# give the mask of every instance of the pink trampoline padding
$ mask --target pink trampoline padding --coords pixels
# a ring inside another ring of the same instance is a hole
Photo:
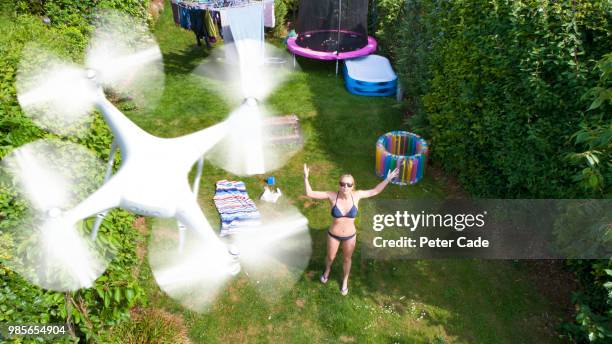
[[[334,54],[333,52],[323,52],[301,47],[296,42],[297,37],[288,38],[287,43],[288,50],[294,54],[309,58],[321,60],[341,60],[354,58],[367,55],[373,53],[377,47],[377,42],[372,36],[368,36],[368,42],[366,46],[360,49],[348,52],[342,52],[338,54]]]

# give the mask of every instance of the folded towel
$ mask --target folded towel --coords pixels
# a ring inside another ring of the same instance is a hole
[[[220,236],[224,236],[235,233],[240,228],[249,227],[259,225],[261,216],[253,200],[249,198],[245,184],[241,181],[233,181],[221,180],[216,183],[216,192],[213,199],[221,218],[221,227]]]

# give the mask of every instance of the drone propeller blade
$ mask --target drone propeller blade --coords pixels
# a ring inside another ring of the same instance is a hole
[[[219,167],[239,176],[261,174],[280,168],[297,152],[301,149],[303,140],[294,132],[298,130],[290,125],[271,125],[274,117],[269,115],[270,111],[250,98],[242,104],[239,108],[232,112],[226,122],[229,128],[226,137],[210,151],[206,158]],[[290,137],[290,143],[284,138]]]
[[[77,223],[65,216],[66,210],[76,205],[84,194],[93,191],[104,172],[104,165],[90,152],[77,144],[51,140],[39,140],[16,149],[2,161],[2,169],[7,178],[7,185],[12,186],[21,197],[17,198],[18,202],[28,207],[22,213],[15,225],[8,230],[16,243],[8,265],[30,282],[46,289],[61,291],[70,291],[91,286],[94,280],[104,272],[112,254],[112,249],[99,242],[91,242],[83,232],[77,228]]]
[[[246,273],[262,296],[270,302],[278,300],[278,295],[290,289],[302,274],[311,256],[311,242],[306,219],[293,208],[278,211],[278,207],[269,208],[264,205],[261,209],[264,221],[262,226],[245,228],[242,232],[233,235],[233,244],[229,246],[220,243],[218,238],[203,236],[196,231],[187,229],[186,233],[185,246],[178,250],[179,236],[176,222],[172,220],[156,219],[153,228],[153,235],[149,248],[149,261],[154,277],[162,290],[188,308],[200,312],[206,312],[217,298],[221,289],[236,272],[236,259],[238,258]],[[232,256],[227,247],[234,247],[239,256]]]
[[[87,52],[86,61],[86,66],[96,72],[96,80],[105,87],[113,91],[120,96],[130,98],[139,106],[149,110],[155,107],[163,91],[164,77],[161,51],[144,21],[135,19],[113,11],[104,11],[98,15],[94,24],[96,29]]]
[[[39,153],[42,153],[35,148],[40,146],[29,146],[15,151],[13,155],[14,159],[14,165],[19,176],[20,185],[26,196],[37,210],[42,211],[53,209],[59,209],[69,201],[68,186],[68,181],[55,171],[45,169],[41,164]]]
[[[92,110],[94,102],[100,94],[94,82],[88,78],[85,71],[72,64],[60,61],[56,56],[47,52],[35,44],[30,44],[23,50],[22,59],[18,70],[16,86],[19,102],[26,115],[30,117],[39,126],[49,131],[62,135],[78,135],[83,133],[90,123],[91,119],[88,115]]]
[[[148,110],[154,109],[162,93],[164,80],[162,56],[158,46],[144,23],[112,11],[107,11],[97,15],[96,30],[87,53],[86,62],[87,70],[62,61],[35,44],[30,44],[24,50],[17,77],[17,92],[19,102],[27,115],[33,119],[36,124],[49,131],[62,135],[81,135],[91,121],[89,114],[98,100],[104,96],[98,85],[112,89],[117,96],[130,98],[141,108]]]
[[[308,230],[307,219],[295,209],[291,207],[280,210],[279,205],[260,204],[259,209],[262,215],[262,225],[254,228],[248,228],[236,234],[233,243],[240,253],[240,260],[242,267],[264,299],[271,302],[279,300],[279,295],[291,289],[301,276],[311,257],[311,238]]]
[[[289,78],[294,71],[290,66],[291,59],[288,53],[271,45],[253,40],[245,40],[214,51],[193,73],[200,78],[203,87],[222,92],[231,101],[241,100],[242,104],[231,113],[227,121],[230,128],[226,137],[211,153],[207,158],[216,165],[236,175],[248,175],[261,174],[278,168],[285,164],[287,160],[301,148],[303,139],[294,140],[289,144],[282,140],[283,134],[265,124],[270,112],[260,102],[266,98],[278,87]]]
[[[203,61],[192,73],[201,80],[203,87],[216,92],[220,91],[225,98],[233,102],[239,102],[247,98],[254,98],[261,101],[267,98],[272,92],[289,79],[294,72],[298,71],[299,67],[293,67],[291,61],[292,57],[284,50],[267,43],[263,43],[253,40],[246,40],[238,44],[227,44],[220,48],[212,51],[210,56]]]
[[[206,312],[216,299],[220,290],[230,279],[232,272],[228,269],[233,263],[225,245],[218,245],[218,239],[208,240],[195,231],[188,227],[185,232],[186,236],[182,250],[178,250],[179,242],[176,220],[156,219],[153,226],[153,232],[149,247],[149,262],[155,279],[162,290],[186,307],[197,312]]]

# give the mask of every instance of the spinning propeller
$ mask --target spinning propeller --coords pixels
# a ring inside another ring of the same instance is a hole
[[[91,286],[93,281],[105,270],[113,253],[111,248],[91,241],[76,223],[63,215],[83,199],[82,195],[92,191],[101,184],[100,176],[104,169],[103,164],[90,151],[76,144],[53,140],[40,140],[20,147],[2,161],[2,168],[9,182],[19,190],[18,200],[28,205],[28,211],[12,229],[12,235],[16,244],[10,266],[31,282],[44,288],[61,291],[73,290]]]
[[[231,252],[239,252],[240,264],[253,285],[265,300],[272,303],[279,300],[279,295],[290,289],[300,277],[308,262],[311,254],[311,241],[306,219],[293,207],[274,204],[262,204],[258,206],[263,219],[261,225],[244,228],[226,239]],[[216,298],[223,286],[230,282],[230,276],[225,267],[233,265],[237,257],[225,257],[222,261],[218,259],[220,248],[211,245],[211,241],[204,241],[193,235],[188,235],[183,253],[177,252],[176,223],[157,219],[153,226],[153,235],[149,245],[149,262],[154,276],[160,288],[186,307],[195,311],[206,311]]]
[[[280,168],[297,152],[301,149],[301,141],[290,145],[273,139],[281,134],[266,125],[268,119],[272,117],[270,110],[263,105],[264,100],[278,87],[289,80],[294,70],[290,63],[291,57],[284,49],[280,49],[269,44],[252,40],[245,40],[234,44],[230,44],[221,49],[215,49],[207,59],[194,70],[193,74],[201,79],[203,87],[209,91],[219,92],[231,102],[239,102],[240,106],[230,114],[228,121],[232,121],[232,129],[219,145],[215,147],[207,157],[212,163],[236,175],[247,175],[260,174]]]
[[[59,134],[80,133],[93,107],[100,110],[114,137],[105,178],[102,165],[84,148],[67,143],[45,140],[21,147],[2,161],[3,168],[29,205],[30,213],[21,224],[12,228],[17,243],[11,265],[29,281],[46,289],[65,291],[91,286],[97,277],[105,271],[114,249],[96,238],[97,230],[108,209],[120,207],[141,215],[163,219],[174,218],[189,231],[178,231],[179,235],[171,247],[151,245],[150,257],[156,280],[167,293],[192,308],[200,310],[210,303],[222,285],[243,266],[250,276],[259,279],[271,278],[266,288],[278,288],[292,285],[310,257],[310,241],[305,218],[295,210],[263,212],[263,225],[247,229],[230,247],[216,235],[197,203],[198,174],[193,190],[189,185],[188,174],[196,161],[200,172],[203,156],[231,133],[248,144],[232,148],[236,155],[255,157],[237,170],[248,174],[261,173],[273,166],[260,160],[268,157],[262,131],[242,123],[246,120],[260,121],[261,109],[257,99],[269,93],[242,93],[248,100],[225,121],[194,133],[173,139],[154,137],[135,125],[106,98],[104,89],[119,97],[127,97],[148,106],[158,99],[163,81],[160,51],[144,25],[114,13],[106,13],[98,17],[96,30],[88,50],[84,68],[64,62],[33,45],[27,48],[18,73],[17,88],[19,101],[26,114],[42,127]],[[97,213],[98,218],[90,234],[79,223]],[[117,147],[122,157],[121,167],[113,176],[112,167]],[[202,290],[202,301],[187,295],[194,290]],[[232,172],[233,166],[224,160],[221,165]],[[266,68],[260,62],[248,68]],[[189,241],[179,234],[187,232]],[[242,87],[251,91],[260,88]]]
[[[46,130],[62,135],[79,135],[85,132],[91,120],[90,114],[99,96],[99,86],[104,87],[117,97],[133,100],[139,107],[149,111],[155,107],[163,89],[164,78],[161,52],[153,37],[148,31],[145,23],[108,10],[97,15],[94,24],[96,28],[86,53],[84,68],[62,60],[35,43],[31,43],[24,49],[17,76],[17,92],[19,102],[26,115],[32,118],[35,123]]]

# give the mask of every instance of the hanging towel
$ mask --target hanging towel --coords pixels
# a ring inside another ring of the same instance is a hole
[[[171,5],[172,12],[173,16],[173,19],[176,25],[180,25],[179,7],[178,4],[177,0],[172,0]]]
[[[226,60],[231,63],[237,63],[240,67],[241,75],[248,75],[248,71],[258,67],[263,61],[264,34],[263,21],[263,7],[261,3],[244,7],[230,8],[224,11],[225,18],[222,18],[223,24],[231,28],[231,35],[233,39],[233,49],[226,49]],[[224,29],[224,38],[226,37]]]
[[[241,181],[233,181],[221,180],[216,183],[216,192],[213,199],[221,218],[221,227],[220,236],[224,236],[235,233],[241,228],[254,226],[262,224],[260,223],[261,216],[254,202],[247,194],[245,184]]]
[[[228,25],[231,29],[231,33],[237,45],[238,44],[246,39],[259,41],[263,42],[264,37],[264,33],[262,19],[262,15],[263,7],[260,5],[253,5],[249,6],[230,8],[224,11],[227,20],[224,19],[223,25]]]
[[[275,23],[274,0],[264,0],[264,26],[270,28],[271,28],[275,27]]]
[[[205,25],[204,20],[204,10],[198,9],[190,9],[189,15],[191,30],[195,33],[198,45],[201,45],[201,39],[206,38],[206,34],[207,34]],[[206,43],[208,47],[208,42],[206,39]]]
[[[230,64],[237,64],[238,62],[237,50],[233,44],[234,40],[231,29],[229,23],[229,19],[226,10],[219,12],[220,21],[222,28],[221,32],[225,47],[224,46],[225,58],[226,62]]]
[[[229,25],[229,20],[226,11],[220,11],[219,14],[219,21],[221,25],[221,33],[225,44],[233,43],[233,38],[231,33],[231,29]]]
[[[223,33],[222,31],[223,29],[221,21],[221,13],[218,11],[212,11],[212,15],[213,19],[214,22],[217,27],[217,32],[221,35],[220,36],[223,40]]]
[[[210,11],[206,11],[204,21],[210,42],[212,43],[216,42],[217,38],[218,36],[219,38],[219,33],[216,25],[213,20],[213,18]]]
[[[183,29],[190,30],[190,13],[189,8],[179,5],[178,10],[179,8],[180,25]]]

